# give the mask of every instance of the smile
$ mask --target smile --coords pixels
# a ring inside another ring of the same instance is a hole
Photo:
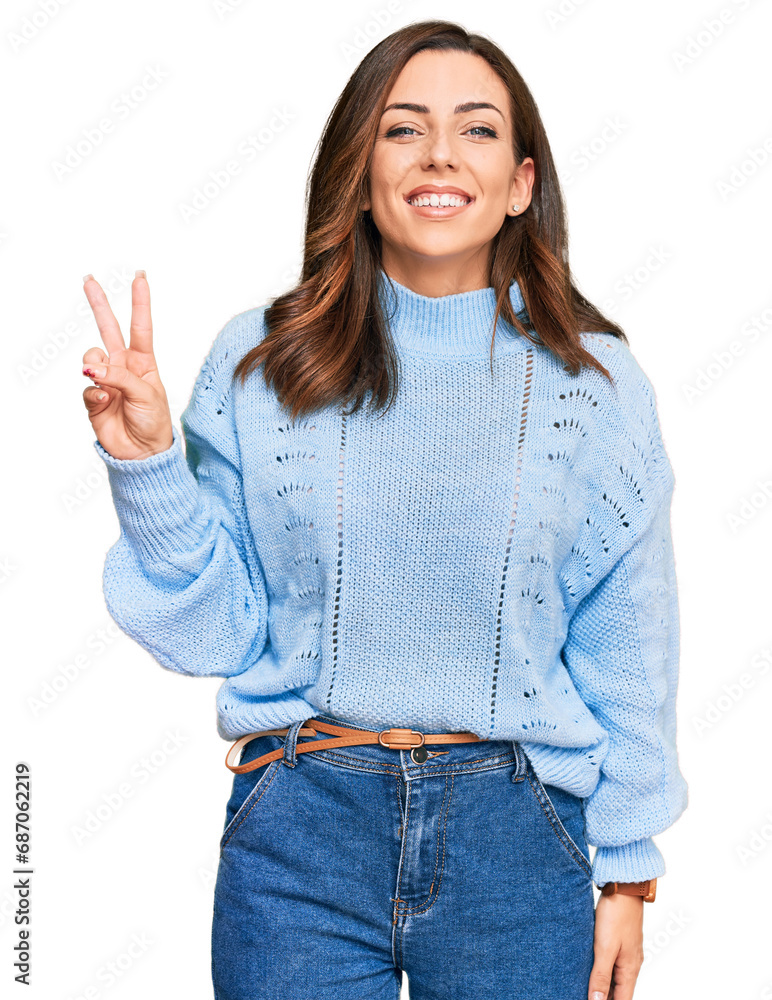
[[[458,215],[471,205],[474,200],[460,195],[444,193],[440,195],[434,192],[419,194],[405,200],[409,207],[423,217],[432,218],[442,218]]]

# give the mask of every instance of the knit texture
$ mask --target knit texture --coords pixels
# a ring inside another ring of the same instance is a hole
[[[430,299],[379,272],[379,289],[400,363],[398,395],[387,413],[331,407],[292,422],[257,371],[243,385],[230,380],[237,361],[266,334],[265,305],[240,313],[223,326],[205,359],[181,419],[186,449],[175,426],[170,449],[142,460],[118,460],[93,441],[106,466],[121,533],[106,555],[102,586],[114,621],[164,667],[187,675],[225,677],[217,693],[217,733],[226,740],[326,713],[375,730],[397,725],[428,732],[469,731],[484,739],[520,741],[543,784],[557,785],[583,798],[595,882],[640,880],[665,874],[664,859],[651,837],[672,825],[687,806],[687,785],[679,769],[676,748],[679,612],[670,522],[674,476],[664,447],[652,385],[626,346],[610,334],[582,333],[583,344],[612,372],[616,387],[591,368],[573,377],[550,351],[499,320],[491,373],[490,348],[496,300],[492,287]],[[521,290],[514,280],[509,293],[515,311],[525,316]]]

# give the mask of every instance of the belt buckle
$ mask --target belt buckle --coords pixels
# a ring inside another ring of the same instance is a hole
[[[378,741],[382,746],[395,749],[403,750],[411,750],[416,747],[421,746],[425,743],[425,737],[423,733],[405,728],[392,728],[379,731]],[[417,742],[410,739],[412,735],[420,738]],[[386,739],[391,741],[384,742],[384,734],[388,734]]]

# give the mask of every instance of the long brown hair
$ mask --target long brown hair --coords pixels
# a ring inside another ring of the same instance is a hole
[[[488,284],[494,288],[497,302],[492,335],[500,315],[521,334],[540,343],[564,361],[566,370],[577,376],[583,364],[595,368],[613,383],[610,373],[580,341],[580,331],[608,332],[628,343],[624,331],[592,305],[577,289],[570,274],[563,196],[548,140],[534,98],[512,61],[490,40],[449,21],[429,20],[408,25],[387,36],[364,57],[351,76],[327,119],[307,187],[303,267],[299,284],[273,300],[265,314],[267,333],[263,340],[240,359],[234,373],[243,383],[250,371],[264,363],[263,376],[293,419],[332,404],[354,403],[351,413],[359,409],[369,392],[371,406],[382,407],[397,391],[398,361],[378,296],[381,240],[370,213],[359,208],[367,193],[369,166],[383,108],[400,72],[412,56],[425,49],[465,51],[483,57],[501,78],[510,96],[515,161],[518,166],[527,155],[534,159],[535,176],[531,202],[522,216],[506,217],[491,246]],[[512,278],[519,282],[526,310],[516,316],[508,293]]]

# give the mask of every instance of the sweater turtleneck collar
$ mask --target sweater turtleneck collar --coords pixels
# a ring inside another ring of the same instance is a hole
[[[379,268],[379,295],[396,345],[408,351],[439,355],[489,355],[496,304],[495,290],[490,287],[436,297],[425,296],[413,291],[387,275],[383,268]],[[500,315],[497,332],[495,350],[509,352],[531,346],[531,341],[506,324]],[[525,312],[525,306],[518,282],[514,278],[510,284],[510,299],[515,313]]]

